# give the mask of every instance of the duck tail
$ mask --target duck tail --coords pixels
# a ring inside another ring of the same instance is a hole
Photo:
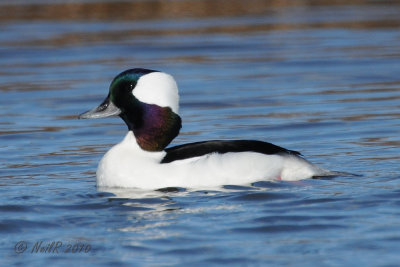
[[[312,177],[313,179],[324,178],[331,178],[340,176],[349,177],[361,177],[362,175],[350,173],[348,172],[336,171],[332,171],[324,169],[320,169],[320,170],[317,174]]]

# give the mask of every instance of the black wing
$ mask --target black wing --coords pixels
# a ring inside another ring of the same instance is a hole
[[[197,157],[212,153],[219,153],[221,154],[231,152],[255,152],[269,155],[274,154],[283,153],[297,155],[301,155],[299,152],[290,150],[280,147],[270,143],[260,141],[248,140],[234,140],[230,141],[218,140],[211,140],[213,141],[208,141],[192,143],[181,145],[176,146],[165,149],[167,153],[165,157],[162,159],[161,163],[168,163],[172,162],[176,160],[181,160],[194,157]]]

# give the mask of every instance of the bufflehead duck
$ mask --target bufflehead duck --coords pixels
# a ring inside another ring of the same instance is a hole
[[[281,180],[292,181],[321,176],[329,176],[337,174],[318,167],[303,158],[299,152],[286,149],[266,142],[250,140],[241,140],[225,141],[217,140],[185,144],[167,148],[170,143],[178,134],[181,127],[181,119],[178,112],[179,106],[179,98],[177,84],[171,75],[153,70],[137,68],[124,71],[114,78],[110,85],[108,97],[99,106],[80,115],[79,118],[102,118],[112,116],[120,116],[127,125],[129,130],[123,141],[113,147],[102,157],[97,170],[97,186],[102,187],[112,187],[154,189],[169,187],[200,188],[227,185],[243,185],[262,180]]]

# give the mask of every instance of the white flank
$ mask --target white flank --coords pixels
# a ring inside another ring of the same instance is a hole
[[[159,72],[153,72],[148,74],[147,74],[140,77],[133,91],[133,94],[139,101],[150,104],[155,104],[162,107],[170,107],[177,115],[179,111],[179,97],[177,83],[171,75],[165,73]]]
[[[102,187],[112,187],[154,189],[169,187],[202,188],[226,185],[243,185],[258,181],[282,179],[291,181],[305,179],[316,175],[325,174],[324,170],[317,167],[301,157],[295,156],[267,155],[251,152],[216,154],[211,154],[195,158],[176,161],[165,164],[159,164],[166,152],[151,152],[143,151],[137,144],[134,134],[130,131],[121,143],[117,144],[106,153],[100,162],[97,172],[97,186]]]

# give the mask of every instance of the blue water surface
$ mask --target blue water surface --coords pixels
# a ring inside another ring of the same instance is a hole
[[[2,3],[0,15],[0,234],[0,262],[2,266],[25,265],[165,266],[173,265],[306,266],[398,266],[400,259],[400,176],[399,172],[400,120],[400,5],[395,2],[349,1],[334,6],[320,0],[309,6],[302,1],[283,4],[278,1],[233,1],[229,7],[222,1],[185,1],[149,1],[72,1],[68,3],[45,1],[19,1]],[[132,67],[157,69],[174,75],[180,88],[182,129],[174,144],[213,139],[259,139],[301,152],[311,161],[327,169],[350,172],[361,176],[306,180],[295,182],[259,182],[245,186],[227,185],[220,189],[200,190],[173,188],[152,191],[96,188],[95,175],[98,161],[107,150],[122,139],[127,129],[121,119],[77,120],[77,115],[101,103],[107,94],[110,81],[117,73]]]

